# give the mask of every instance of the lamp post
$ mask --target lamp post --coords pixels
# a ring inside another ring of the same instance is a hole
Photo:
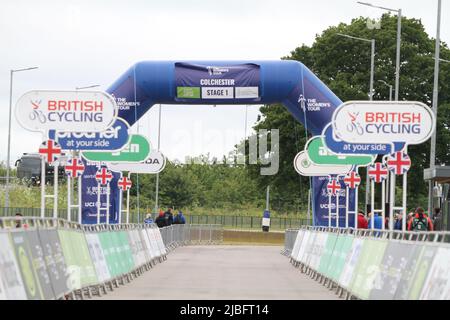
[[[386,81],[382,80],[378,80],[378,82],[382,83],[387,86],[389,87],[389,101],[392,101],[392,92],[393,86],[387,83]]]
[[[369,100],[372,101],[373,99],[374,73],[374,67],[375,45],[375,39],[369,39],[356,37],[344,34],[338,33],[336,33],[336,35],[347,38],[371,43],[371,60],[370,73],[369,94]],[[370,195],[369,188],[369,180],[368,169],[366,172],[366,182],[365,203],[365,207],[367,211],[369,200]]]
[[[397,35],[396,56],[396,63],[395,84],[395,101],[398,101],[399,95],[399,86],[400,64],[400,57],[401,35],[401,26],[402,10],[400,9],[393,9],[379,6],[373,5],[369,3],[363,2],[358,1],[357,3],[363,5],[388,11],[392,12],[396,12],[398,17],[397,30]]]
[[[154,209],[156,216],[158,213],[157,209],[158,210],[159,184],[159,173],[156,174],[156,178],[155,203],[155,209]],[[160,140],[161,122],[161,109],[162,107],[160,103],[159,108],[159,112],[158,131],[158,145],[157,143],[158,149],[158,153],[160,150]]]
[[[8,129],[8,133],[7,156],[7,162],[6,179],[5,202],[5,216],[7,213],[7,211],[9,207],[9,192],[10,170],[10,155],[11,133],[11,127],[12,107],[12,103],[13,81],[13,76],[15,72],[18,72],[31,70],[38,69],[38,67],[28,67],[30,68],[17,69],[13,70],[15,69],[10,70],[10,87],[9,112]]]
[[[98,87],[100,86],[99,84],[95,84],[95,85],[86,86],[82,87],[77,87],[74,89],[78,90],[87,89]]]
[[[434,77],[433,94],[432,111],[437,119],[438,97],[438,91],[439,69],[439,62],[444,59],[440,59],[440,35],[441,13],[441,0],[438,0],[437,20],[437,24],[435,46],[435,54]],[[431,138],[430,159],[430,168],[434,169],[435,165],[436,149],[436,133],[437,129],[435,129],[433,133]],[[431,178],[429,181],[429,187],[428,210],[428,214],[431,215],[431,211],[433,206],[433,181]]]

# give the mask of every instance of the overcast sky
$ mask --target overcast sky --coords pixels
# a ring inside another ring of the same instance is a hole
[[[360,16],[379,17],[384,11],[359,5],[353,0],[315,0],[311,1],[297,0],[229,0],[225,1],[201,0],[83,1],[1,0],[0,5],[0,108],[0,161],[6,161],[9,94],[9,69],[38,66],[38,70],[15,73],[13,91],[13,103],[26,91],[34,89],[57,89],[72,90],[76,87],[97,84],[102,85],[97,89],[106,90],[130,65],[142,60],[231,59],[279,59],[303,43],[311,46],[315,36],[328,27],[342,22],[350,23],[351,19]],[[185,156],[210,152],[219,157],[232,149],[244,136],[245,126],[245,106],[184,106],[164,105],[162,113],[161,150],[170,159],[184,160]],[[435,37],[437,0],[370,0],[373,4],[402,9],[405,16],[421,19],[428,33]],[[13,116],[12,129],[12,162],[24,152],[36,152],[42,140],[41,135],[21,129]],[[158,108],[154,107],[141,119],[139,131],[148,136],[155,147],[157,139]],[[443,0],[443,8],[441,37],[447,44],[450,40],[449,3]],[[249,106],[248,111],[248,134],[258,115],[258,106]]]

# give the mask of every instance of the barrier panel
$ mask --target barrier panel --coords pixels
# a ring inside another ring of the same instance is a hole
[[[287,248],[290,252],[291,263],[302,268],[300,269],[337,292],[341,297],[345,292],[348,298],[368,299],[377,300],[417,300],[439,300],[450,299],[450,245],[444,242],[449,240],[449,232],[420,233],[409,232],[373,231],[337,228],[311,227],[302,227],[296,234],[296,239],[293,245],[286,241]]]
[[[191,234],[191,225],[175,225],[159,229],[155,224],[147,225],[124,224],[120,225],[82,225],[60,219],[27,217],[22,219],[20,226],[16,226],[17,220],[14,216],[0,220],[0,300],[7,299],[21,300],[28,299],[72,299],[83,298],[87,295],[106,293],[111,290],[141,274],[155,263],[164,260],[168,251],[178,246],[197,243],[202,244],[218,243],[223,240],[222,225],[197,225],[192,227],[196,232]]]

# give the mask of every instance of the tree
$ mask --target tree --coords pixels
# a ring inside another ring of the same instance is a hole
[[[381,17],[381,29],[367,29],[366,19],[362,17],[355,19],[349,24],[343,23],[330,27],[317,36],[312,46],[303,45],[292,51],[290,55],[283,58],[301,61],[309,68],[343,101],[368,99],[370,72],[370,44],[338,36],[336,32],[368,39],[376,39],[374,100],[389,100],[389,89],[377,80],[382,80],[394,85],[395,73],[395,66],[397,17],[386,14]],[[402,25],[401,65],[399,99],[420,101],[431,106],[433,83],[434,61],[434,40],[428,36],[420,20],[403,17]],[[250,173],[260,186],[269,184],[274,187],[278,195],[293,194],[297,199],[304,201],[305,192],[300,191],[300,186],[306,184],[307,180],[300,178],[293,168],[292,162],[297,152],[303,149],[306,139],[298,132],[304,132],[304,127],[296,122],[281,105],[272,105],[261,107],[262,119],[255,125],[255,129],[263,129],[280,128],[280,172],[275,176],[260,177],[256,167]],[[437,163],[450,164],[449,146],[450,142],[450,66],[446,64],[441,66],[439,86],[439,101],[437,133]],[[426,200],[427,186],[423,179],[423,169],[429,167],[429,158],[430,142],[415,146],[410,146],[408,150],[413,162],[408,178],[409,197],[408,202],[413,205],[425,205],[425,203],[417,203],[417,198],[422,202]],[[450,52],[446,44],[441,43],[441,57],[448,59]]]

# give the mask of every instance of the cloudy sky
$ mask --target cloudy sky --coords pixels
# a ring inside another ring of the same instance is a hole
[[[15,73],[13,91],[13,103],[26,91],[34,89],[57,89],[72,90],[76,87],[100,84],[99,90],[105,90],[130,66],[138,61],[147,60],[279,59],[303,43],[311,45],[316,34],[320,33],[329,26],[342,22],[349,23],[351,19],[360,16],[379,17],[384,11],[359,5],[353,0],[316,0],[312,1],[296,0],[229,0],[225,1],[203,0],[128,0],[89,1],[1,0],[0,5],[0,108],[0,161],[6,161],[9,96],[9,69],[39,66],[37,70]],[[214,156],[222,156],[245,136],[245,106],[186,106],[162,105],[161,151],[171,159],[184,160],[185,156],[210,152]],[[435,36],[437,0],[370,0],[373,4],[402,9],[405,16],[421,19],[430,35]],[[13,116],[12,129],[12,162],[24,152],[35,152],[42,140],[41,135],[21,129]],[[157,142],[158,108],[154,107],[140,120],[139,132],[148,136],[155,147]],[[448,43],[450,39],[449,3],[443,0],[443,10],[441,39]],[[258,114],[258,106],[249,106],[247,121],[249,134]]]

